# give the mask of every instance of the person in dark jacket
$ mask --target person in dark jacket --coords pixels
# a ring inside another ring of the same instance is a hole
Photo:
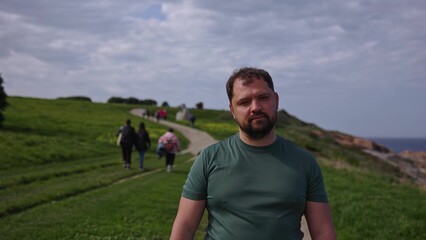
[[[191,114],[188,119],[190,121],[191,125],[192,128],[196,127],[195,126],[196,117],[195,116]]]
[[[144,160],[145,154],[147,150],[151,145],[151,139],[150,139],[148,131],[146,130],[144,122],[142,122],[139,124],[139,128],[137,133],[136,148],[139,154],[139,170],[143,171],[144,169]]]
[[[136,142],[136,134],[135,130],[131,125],[131,121],[132,120],[128,119],[125,122],[125,126],[121,127],[118,134],[121,134],[120,143],[121,151],[122,149],[123,167],[128,170],[130,169],[131,161],[131,155],[133,147],[133,146]]]

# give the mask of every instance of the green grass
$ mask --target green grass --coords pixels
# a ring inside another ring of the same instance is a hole
[[[144,121],[151,137],[156,140],[167,128],[154,123],[129,114],[130,110],[141,106],[131,105],[126,105],[91,103],[85,101],[65,100],[51,100],[20,98],[8,98],[10,105],[5,112],[6,118],[4,128],[0,132],[0,153],[0,165],[2,170],[19,167],[48,164],[71,161],[78,159],[110,155],[117,152],[116,141],[116,132],[128,117],[132,120],[132,125],[136,128],[140,121]]]
[[[135,170],[126,171],[121,167],[120,150],[115,144],[115,133],[126,118],[130,118],[135,126],[143,119],[129,114],[129,110],[142,106],[92,103],[83,101],[63,100],[48,100],[12,97],[8,99],[11,105],[5,113],[6,119],[5,128],[0,130],[0,239],[168,239],[177,208],[182,187],[191,164],[189,155],[178,155],[175,170],[172,174],[165,173],[163,160],[158,160],[153,146],[146,156],[146,173]],[[313,125],[302,122],[284,112],[280,112],[277,132],[315,154],[322,168],[338,239],[426,239],[426,194],[407,177],[396,169],[356,149],[344,147],[336,143],[328,132]],[[238,131],[229,111],[190,109],[197,117],[196,128],[209,132],[215,139],[222,139]],[[144,121],[155,144],[157,139],[167,128],[154,122]],[[205,216],[195,239],[201,239],[206,222]],[[169,120],[173,120],[178,109],[168,108]],[[189,142],[180,135],[183,145]],[[190,125],[189,121],[180,121],[181,124]],[[137,155],[134,151],[133,162],[137,161]],[[148,107],[152,113],[158,108]]]
[[[127,118],[131,118],[134,123],[138,123],[143,119],[129,115],[129,110],[140,106],[129,106],[105,104],[96,104],[78,101],[66,100],[52,100],[17,98],[9,98],[10,108],[6,111],[7,119],[5,123],[5,128],[0,131],[0,138],[3,142],[0,146],[1,155],[0,164],[0,217],[12,215],[49,202],[60,200],[99,188],[107,186],[122,179],[141,174],[137,171],[122,171],[121,165],[120,148],[116,146],[116,132],[121,124]],[[161,169],[164,165],[164,161],[158,161],[155,153],[156,141],[168,128],[157,124],[145,121],[150,133],[153,145],[146,154],[146,162],[145,166],[147,171]],[[137,168],[137,153],[133,152],[133,166]],[[187,146],[188,141],[179,134],[183,147]],[[189,154],[182,157],[189,158]],[[74,147],[80,145],[84,147]]]
[[[176,212],[183,181],[185,180],[190,162],[178,161],[173,173],[169,174],[163,171],[150,175],[146,173],[137,178],[131,179],[73,197],[67,198],[59,202],[54,201],[31,209],[22,213],[0,219],[0,232],[9,239],[167,239],[170,233],[171,226]]]
[[[398,184],[383,175],[367,171],[359,171],[337,170],[328,166],[323,166],[322,168],[328,192],[334,223],[337,230],[338,239],[425,239],[426,235],[425,215],[426,213],[426,200],[425,193],[411,186],[403,184]]]

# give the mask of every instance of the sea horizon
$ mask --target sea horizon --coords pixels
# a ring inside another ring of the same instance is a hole
[[[366,139],[368,139],[385,146],[389,148],[390,150],[394,152],[399,153],[403,151],[426,151],[426,137],[424,138],[419,138],[397,137],[366,137]]]

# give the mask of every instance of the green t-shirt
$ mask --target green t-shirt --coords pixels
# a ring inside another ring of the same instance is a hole
[[[303,234],[300,229],[301,218],[304,213],[306,201],[328,202],[320,168],[311,154],[289,141],[278,136],[273,144],[263,147],[254,147],[246,144],[240,140],[239,133],[230,137],[203,150],[194,163],[183,188],[182,197],[194,200],[206,200],[206,207],[209,213],[205,239],[231,240],[240,239],[269,239],[303,239]]]

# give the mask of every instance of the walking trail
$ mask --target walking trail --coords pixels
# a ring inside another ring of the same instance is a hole
[[[165,120],[158,120],[160,124],[170,127],[179,132],[187,138],[190,142],[188,148],[182,151],[183,154],[188,152],[195,156],[204,148],[217,142],[218,141],[207,133],[193,128]],[[305,235],[304,236],[303,240],[311,240],[311,239],[305,218],[303,216],[301,224],[301,229]],[[131,114],[142,117],[142,109],[131,109]],[[153,121],[158,121],[154,118],[150,118],[146,118],[147,119]]]

